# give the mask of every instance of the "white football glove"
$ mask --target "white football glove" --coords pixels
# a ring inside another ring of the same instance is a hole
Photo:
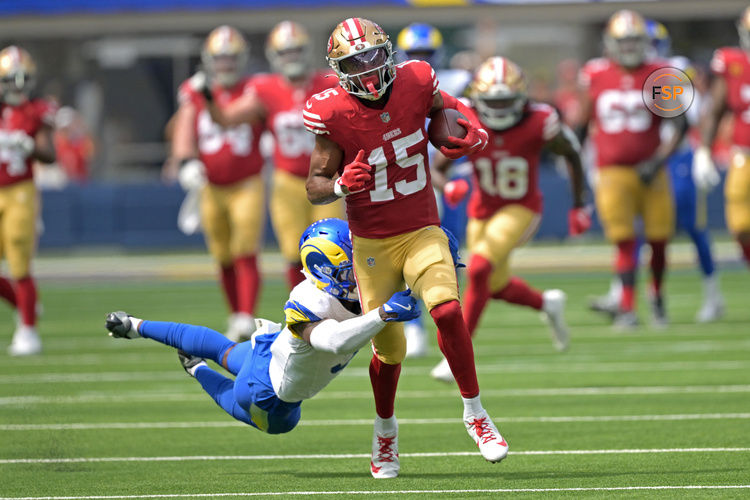
[[[33,153],[35,146],[35,142],[34,138],[28,135],[23,130],[14,130],[16,131],[3,132],[0,138],[0,147],[17,151],[24,159]]]
[[[704,191],[709,191],[719,184],[720,180],[720,176],[714,164],[710,149],[702,145],[695,151],[693,159],[692,172],[693,179],[696,187]]]
[[[199,70],[193,75],[189,79],[189,84],[191,88],[195,91],[199,93],[204,93],[208,86],[208,79],[207,75],[205,71]]]
[[[201,188],[206,184],[205,168],[204,164],[198,159],[192,159],[185,162],[180,169],[178,175],[178,181],[183,190],[190,191],[196,190]]]

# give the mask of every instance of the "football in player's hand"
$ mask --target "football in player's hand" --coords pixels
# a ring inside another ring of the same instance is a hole
[[[466,117],[458,111],[450,108],[444,108],[432,116],[427,130],[430,143],[439,150],[442,145],[449,149],[455,148],[456,145],[448,141],[447,137],[465,138],[467,131],[463,126],[458,123],[459,118],[466,120]]]

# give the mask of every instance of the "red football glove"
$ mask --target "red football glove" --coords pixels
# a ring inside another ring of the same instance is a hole
[[[569,232],[571,236],[576,236],[585,232],[590,228],[592,223],[590,211],[585,207],[580,207],[578,208],[572,208],[569,212],[568,220],[569,224]]]
[[[441,146],[440,150],[442,154],[451,159],[457,159],[463,156],[472,154],[476,152],[481,151],[486,147],[488,140],[488,135],[485,130],[477,127],[467,120],[462,119],[458,119],[457,123],[462,126],[468,131],[464,138],[452,137],[446,139],[457,147],[455,148],[448,148]]]
[[[469,183],[464,179],[455,179],[457,180],[450,181],[445,184],[443,191],[444,197],[446,202],[449,207],[454,208],[464,199],[469,189]]]
[[[334,189],[337,195],[344,196],[363,191],[365,186],[365,183],[371,179],[371,173],[372,167],[362,161],[364,157],[364,150],[360,150],[354,160],[345,166],[342,175],[336,181]]]

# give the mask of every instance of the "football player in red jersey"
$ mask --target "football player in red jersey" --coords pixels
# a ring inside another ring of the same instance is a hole
[[[260,278],[256,257],[265,217],[264,202],[264,186],[261,171],[264,162],[259,150],[259,141],[264,125],[259,122],[223,127],[212,120],[206,104],[212,102],[221,108],[253,91],[252,79],[241,75],[247,56],[247,45],[241,34],[230,26],[220,26],[209,34],[203,47],[202,60],[208,76],[208,82],[201,85],[194,77],[181,85],[179,95],[180,105],[175,119],[171,155],[182,163],[179,175],[180,184],[189,192],[199,193],[201,221],[208,249],[220,267],[221,283],[232,312],[227,336],[235,341],[250,336],[255,327],[253,316],[260,287]]]
[[[455,271],[447,236],[440,228],[435,197],[431,186],[425,126],[426,117],[445,108],[467,111],[467,107],[451,96],[438,90],[438,82],[430,65],[422,61],[408,61],[395,66],[390,38],[376,23],[362,18],[349,18],[337,25],[328,41],[327,60],[340,79],[340,88],[332,88],[313,96],[306,104],[303,115],[307,129],[317,135],[307,182],[308,197],[313,203],[322,204],[345,198],[353,246],[353,263],[363,312],[372,310],[381,297],[407,286],[423,300],[438,328],[438,342],[454,373],[464,402],[464,424],[485,458],[495,463],[507,455],[508,446],[481,405],[470,336],[462,318]],[[394,412],[394,402],[401,363],[406,351],[403,329],[386,327],[373,340],[374,355],[369,366],[377,413],[373,438],[371,472],[374,477],[395,477],[399,470],[397,437],[398,427]],[[478,122],[460,121],[467,130],[465,139],[453,138],[456,149],[443,149],[444,153],[455,158],[479,151],[486,146],[487,134]]]
[[[662,118],[650,112],[643,101],[642,90],[648,75],[667,64],[660,60],[646,60],[650,42],[645,21],[639,13],[623,9],[611,16],[605,30],[604,41],[607,57],[594,59],[586,63],[580,74],[584,115],[591,128],[596,154],[597,172],[595,190],[596,207],[606,236],[617,248],[615,268],[623,287],[619,310],[615,317],[615,327],[619,329],[633,328],[639,323],[634,311],[636,271],[635,257],[636,237],[634,221],[637,214],[642,217],[645,237],[651,248],[651,300],[654,326],[664,326],[667,322],[662,291],[662,285],[666,267],[666,246],[674,227],[674,212],[668,176],[664,168],[665,162],[683,138],[687,127],[683,116],[673,119],[677,132],[667,141],[662,142],[659,134]]]
[[[323,206],[314,206],[307,199],[305,192],[305,181],[309,167],[311,153],[314,146],[314,137],[305,131],[302,115],[302,111],[305,101],[316,93],[337,85],[338,81],[330,71],[316,71],[311,68],[309,36],[304,27],[291,21],[283,21],[275,26],[267,36],[266,55],[275,73],[256,77],[254,81],[254,93],[248,93],[224,108],[214,105],[208,107],[215,121],[224,126],[232,126],[257,120],[263,121],[274,136],[273,162],[275,167],[270,205],[271,220],[282,254],[288,263],[287,278],[290,289],[304,279],[298,251],[299,239],[306,227],[314,221],[326,218],[340,217],[343,212],[342,202]]]
[[[509,261],[511,252],[531,238],[537,229],[541,219],[542,195],[538,185],[538,172],[540,156],[544,148],[565,158],[570,168],[574,204],[569,214],[569,230],[571,235],[578,235],[589,229],[591,222],[583,200],[584,181],[578,142],[572,131],[562,125],[556,110],[547,104],[529,102],[526,79],[520,67],[504,57],[491,57],[479,67],[469,88],[469,94],[478,117],[471,117],[479,121],[489,133],[488,147],[468,157],[473,166],[472,193],[468,207],[467,243],[472,255],[468,267],[468,284],[464,297],[464,318],[469,332],[473,335],[488,300],[494,298],[542,311],[551,328],[556,347],[560,350],[567,348],[569,335],[564,319],[565,294],[560,290],[539,291],[532,288],[522,279],[510,274]],[[447,202],[456,205],[466,196],[469,186],[465,180],[459,179],[445,183],[440,174],[434,178],[443,189]],[[448,363],[444,360],[430,372],[434,378],[448,382],[454,380]],[[435,171],[446,172],[452,160],[442,157],[435,161]]]
[[[2,220],[0,231],[0,251],[7,261],[11,281],[0,277],[0,296],[17,309],[18,322],[8,353],[15,356],[35,354],[41,351],[41,341],[36,329],[37,293],[34,280],[31,274],[31,262],[36,244],[36,225],[39,208],[37,192],[33,180],[33,162],[53,163],[55,156],[52,133],[56,109],[52,103],[30,96],[36,77],[36,66],[28,52],[18,46],[9,46],[0,51],[0,216]]]
[[[710,189],[718,184],[719,176],[712,161],[711,150],[722,115],[727,110],[732,111],[734,125],[732,138],[733,148],[731,159],[725,183],[725,214],[728,228],[739,244],[746,261],[750,266],[750,11],[750,7],[744,11],[737,24],[741,47],[724,47],[716,51],[711,62],[711,68],[716,77],[712,84],[710,106],[701,125],[701,147],[697,149],[694,156],[693,173],[697,186],[705,190]]]

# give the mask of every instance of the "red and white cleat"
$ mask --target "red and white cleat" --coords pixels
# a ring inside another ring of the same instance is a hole
[[[468,432],[479,448],[482,455],[487,461],[495,463],[504,459],[507,455],[509,447],[504,438],[503,438],[485,410],[481,410],[481,412],[471,415],[464,415],[464,423]]]
[[[371,470],[373,478],[392,478],[397,477],[400,469],[398,450],[398,426],[395,416],[385,420],[376,416],[372,447]]]

